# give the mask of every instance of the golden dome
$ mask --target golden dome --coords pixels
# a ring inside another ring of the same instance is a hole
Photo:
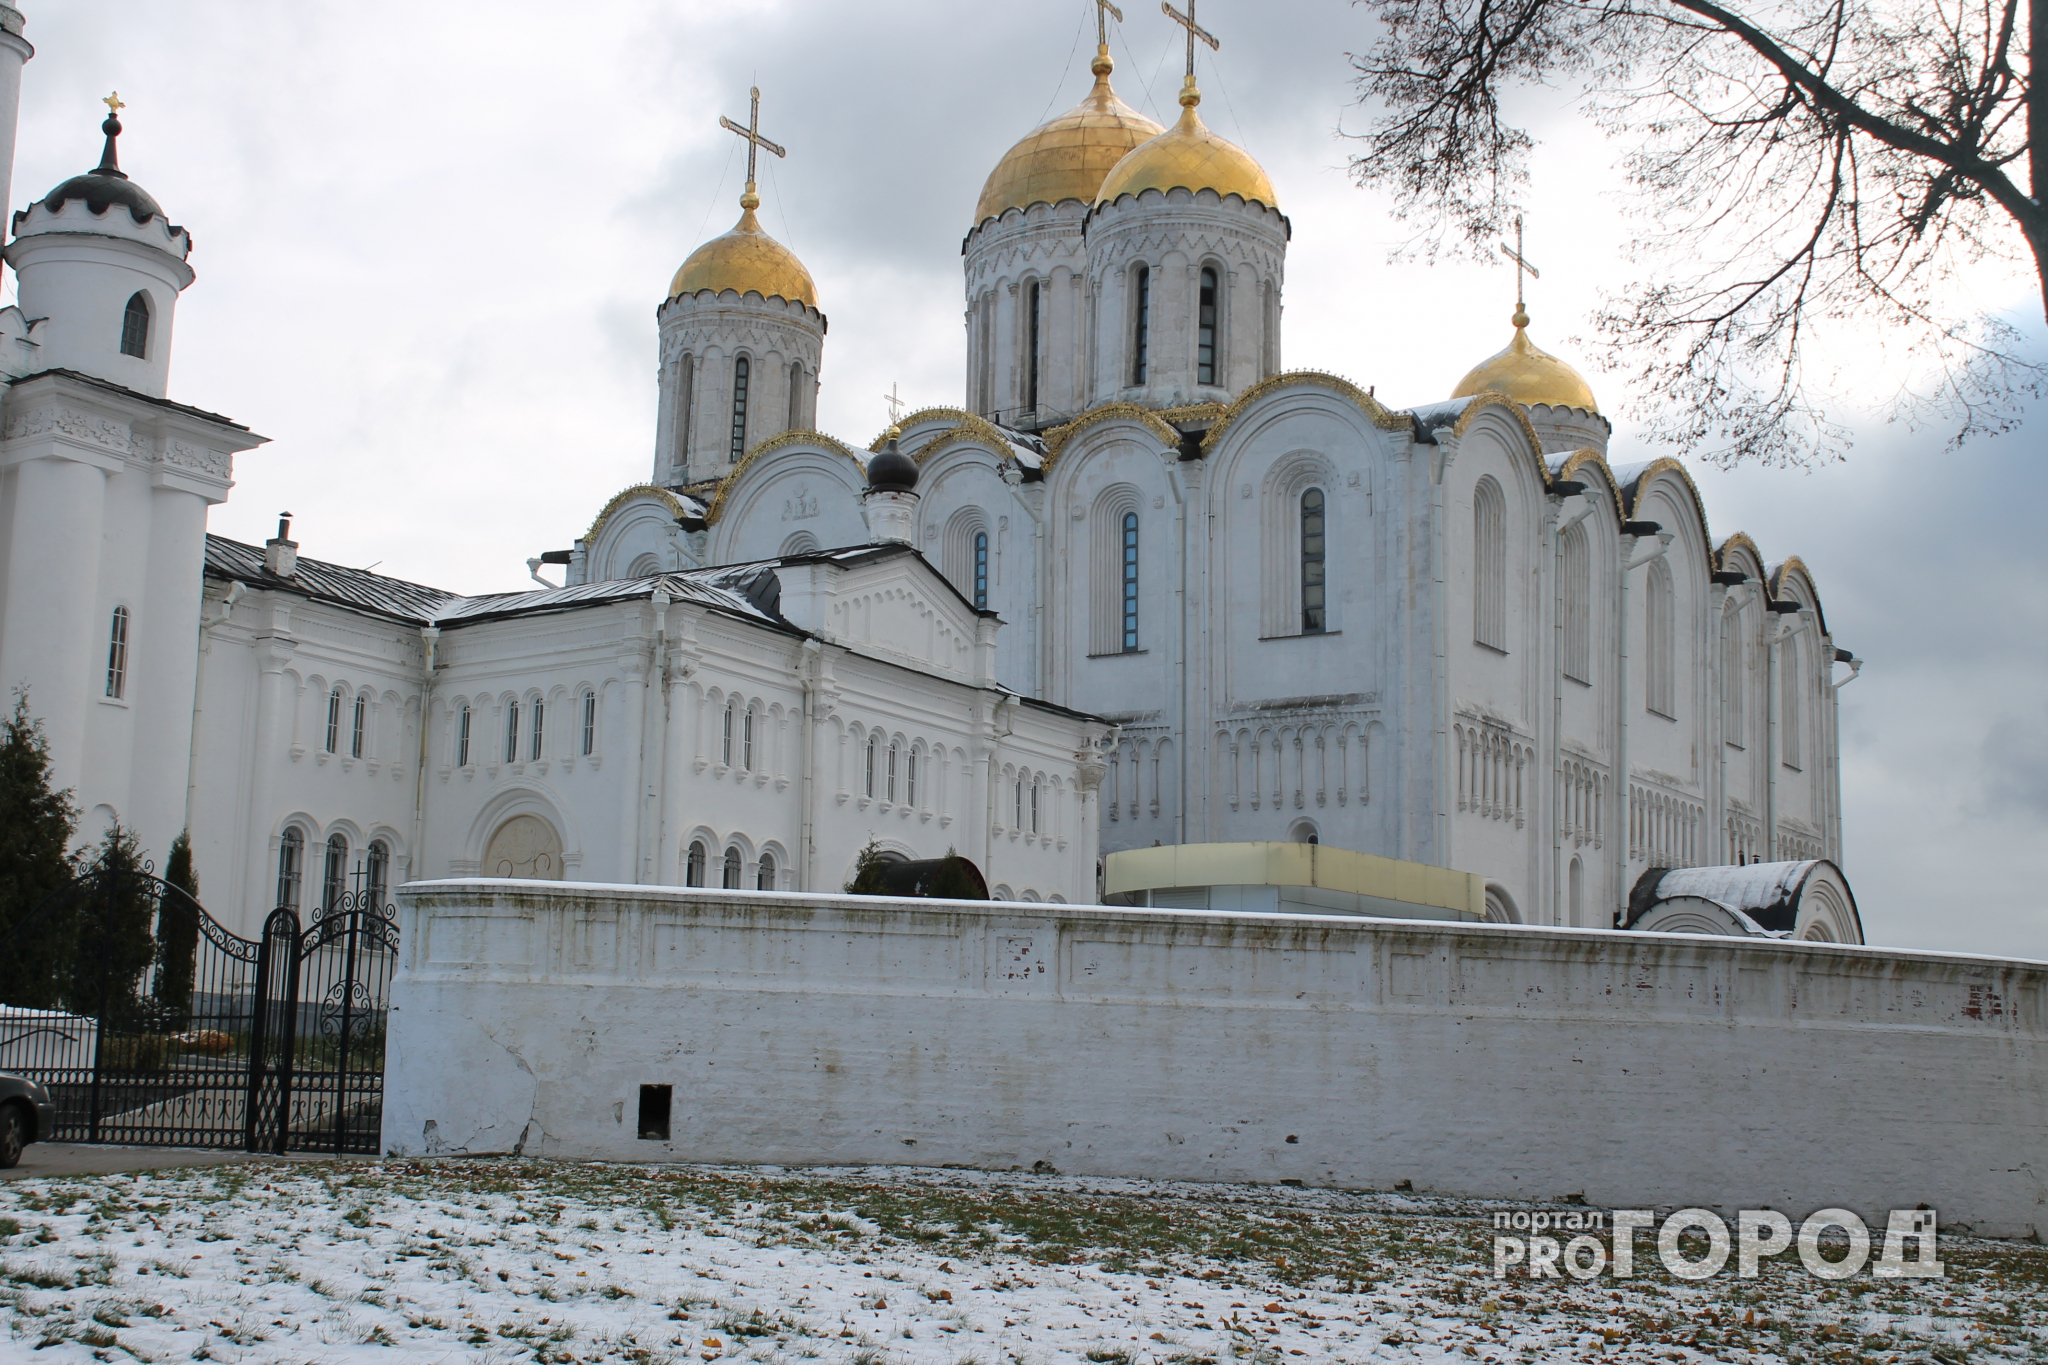
[[[813,278],[791,250],[764,232],[754,214],[760,200],[751,182],[741,198],[743,216],[732,230],[703,244],[687,258],[672,280],[667,297],[671,299],[707,289],[715,292],[730,289],[742,295],[751,292],[818,307]]]
[[[988,177],[978,203],[975,220],[977,225],[1012,208],[1025,208],[1036,202],[1055,204],[1069,198],[1092,204],[1107,172],[1133,148],[1163,132],[1159,124],[1120,101],[1108,82],[1113,65],[1106,47],[1100,47],[1091,67],[1096,79],[1093,89],[1079,105],[1031,132],[1008,151]]]
[[[1538,349],[1527,337],[1528,314],[1519,307],[1511,320],[1516,330],[1508,347],[1469,371],[1450,397],[1464,398],[1486,391],[1501,392],[1525,405],[1545,404],[1555,407],[1579,408],[1598,413],[1595,397],[1585,379],[1567,363]]]
[[[1209,189],[1221,196],[1235,194],[1273,209],[1278,207],[1274,189],[1265,172],[1247,152],[1208,130],[1196,112],[1201,96],[1190,75],[1179,97],[1184,111],[1174,127],[1134,149],[1113,167],[1100,187],[1096,203],[1111,203],[1124,194],[1137,194],[1148,189]]]

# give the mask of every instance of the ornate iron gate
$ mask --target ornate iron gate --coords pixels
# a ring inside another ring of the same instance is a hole
[[[43,902],[0,937],[0,1067],[48,1085],[59,1112],[53,1140],[375,1154],[379,1145],[387,1000],[398,937],[392,910],[359,887],[304,927],[292,908],[273,910],[258,941],[232,935],[186,894],[143,868],[96,867]]]

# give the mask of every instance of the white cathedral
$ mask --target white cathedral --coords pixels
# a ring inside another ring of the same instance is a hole
[[[1287,216],[1263,168],[1203,124],[1192,74],[1168,130],[1118,100],[1102,46],[1089,96],[1000,157],[965,225],[967,369],[961,406],[912,412],[864,449],[813,430],[826,333],[822,296],[804,265],[760,228],[751,170],[738,224],[685,259],[656,309],[660,410],[649,480],[617,494],[553,563],[561,586],[472,598],[300,556],[287,526],[261,547],[207,534],[207,509],[229,496],[233,459],[266,438],[168,395],[175,303],[194,279],[191,237],[118,165],[116,105],[99,163],[14,214],[6,251],[20,299],[0,317],[0,684],[26,687],[89,839],[118,818],[157,859],[188,828],[209,909],[245,934],[280,903],[314,913],[347,885],[471,874],[810,891],[836,891],[871,838],[894,857],[968,856],[999,899],[1095,902],[1103,854],[1162,845],[1295,841],[1484,876],[1484,918],[1534,924],[1640,927],[1646,871],[1765,862],[1779,888],[1840,861],[1836,690],[1859,664],[1833,643],[1806,567],[1709,531],[1696,488],[1679,462],[1608,463],[1609,426],[1582,376],[1532,343],[1519,305],[1507,347],[1407,410],[1331,374],[1282,366]],[[10,169],[26,44],[19,12],[0,4],[0,140]],[[1860,941],[1845,884],[1777,931]]]

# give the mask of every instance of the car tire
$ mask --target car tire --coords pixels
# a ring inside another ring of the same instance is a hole
[[[10,1103],[0,1107],[0,1169],[12,1168],[18,1164],[28,1140],[28,1122],[20,1104]]]

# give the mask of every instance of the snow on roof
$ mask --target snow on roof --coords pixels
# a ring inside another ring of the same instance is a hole
[[[1767,920],[1774,918],[1771,912],[1793,907],[1808,876],[1818,864],[1817,860],[1794,861],[1686,868],[1669,871],[1657,882],[1656,899],[1668,900],[1683,896],[1708,900],[1728,910]]]

